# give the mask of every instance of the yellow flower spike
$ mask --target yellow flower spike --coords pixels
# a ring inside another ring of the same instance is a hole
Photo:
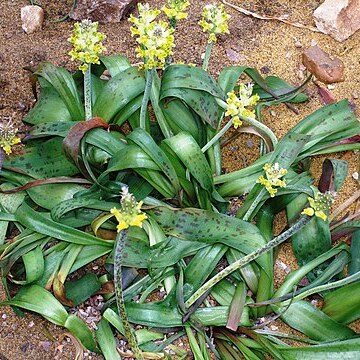
[[[263,167],[266,177],[266,179],[263,175],[259,177],[257,181],[255,182],[262,184],[266,189],[269,193],[271,197],[274,197],[277,192],[277,188],[282,187],[286,187],[286,182],[284,179],[280,179],[287,174],[287,170],[283,168],[280,168],[279,164],[278,163],[272,164],[266,163]]]
[[[72,36],[67,40],[73,45],[73,49],[69,53],[72,61],[78,60],[83,64],[78,67],[84,74],[88,68],[88,64],[99,64],[99,57],[105,49],[101,42],[107,37],[102,33],[97,31],[98,26],[98,22],[93,22],[89,20],[84,20],[80,23],[75,23]]]
[[[18,130],[18,129],[14,127],[12,122],[11,121],[7,119],[3,119],[4,123],[0,124],[0,147],[5,151],[6,155],[10,155],[12,152],[12,146],[13,146],[20,143],[21,141],[19,137],[17,136]]]
[[[236,129],[243,124],[242,123],[242,122],[238,116],[234,116],[236,117],[233,117],[232,122],[233,125],[235,129]]]
[[[159,68],[164,69],[166,59],[173,54],[172,49],[174,46],[174,29],[169,27],[167,22],[163,21],[154,21],[156,17],[160,12],[159,10],[150,10],[148,4],[143,5],[139,4],[139,18],[131,17],[130,21],[136,26],[131,28],[132,35],[138,36],[136,40],[140,46],[136,50],[137,56],[144,59],[143,69],[148,69]]]
[[[230,16],[225,12],[223,4],[209,4],[204,7],[202,14],[202,19],[197,23],[202,27],[204,32],[209,32],[209,38],[208,42],[216,42],[216,35],[224,33],[229,33],[227,21],[229,20]]]
[[[240,84],[239,89],[238,97],[234,91],[227,93],[228,97],[226,103],[227,101],[228,106],[225,113],[225,116],[229,116],[236,117],[235,121],[233,120],[234,127],[236,128],[241,125],[240,122],[239,115],[246,117],[246,118],[255,119],[255,111],[247,107],[252,107],[256,105],[259,100],[258,94],[252,95],[253,88],[253,84]]]
[[[185,9],[191,4],[187,1],[181,0],[168,0],[168,7],[164,6],[163,5],[162,9],[168,18],[172,19],[179,20],[187,18],[187,13],[183,11],[187,10]]]
[[[132,226],[142,227],[143,221],[147,219],[146,214],[141,211],[143,201],[137,202],[135,198],[132,194],[128,192],[128,187],[123,186],[122,190],[120,203],[122,208],[120,210],[115,207],[110,210],[110,213],[113,214],[118,222],[117,228],[117,232],[119,232]]]
[[[328,192],[325,193],[317,192],[314,197],[314,198],[309,197],[308,199],[310,207],[304,209],[301,214],[303,214],[309,216],[315,216],[325,221],[327,220],[327,216],[326,213],[329,209],[334,199],[334,195],[332,193]]]

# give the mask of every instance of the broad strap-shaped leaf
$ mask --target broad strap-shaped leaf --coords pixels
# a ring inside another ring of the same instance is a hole
[[[108,56],[100,56],[100,61],[104,64],[106,68],[109,72],[111,76],[111,77],[115,77],[117,75],[130,67],[131,67],[131,65],[127,57],[122,55],[110,55]]]
[[[36,179],[41,179],[59,176],[71,176],[77,174],[78,170],[64,155],[62,148],[62,138],[58,137],[54,137],[44,142],[31,144],[33,145],[24,148],[22,153],[10,157],[4,161],[3,168],[20,172],[29,175]]]
[[[167,67],[163,75],[160,97],[162,99],[164,94],[170,89],[179,88],[183,88],[197,90],[201,90],[207,92],[215,97],[223,99],[226,97],[222,90],[218,85],[214,78],[211,77],[206,71],[201,68],[197,67],[193,67],[186,65],[172,65]]]
[[[8,301],[1,303],[3,305],[12,305],[20,307],[37,313],[41,315],[53,323],[57,325],[64,326],[65,323],[68,316],[67,312],[63,306],[51,293],[40,286],[36,285],[32,285],[30,286],[26,286],[21,288],[14,298]]]
[[[162,91],[162,99],[173,98],[180,99],[186,103],[190,108],[200,116],[200,118],[214,128],[217,126],[218,122],[223,111],[218,105],[216,101],[214,96],[208,92],[195,90],[186,88],[171,88]]]
[[[301,300],[293,303],[283,312],[284,308],[278,307],[273,305],[272,308],[277,314],[282,313],[281,318],[284,321],[290,326],[303,333],[311,339],[321,341],[347,340],[357,334],[352,329],[333,320],[323,312],[306,301]]]
[[[169,139],[163,140],[173,151],[184,164],[190,173],[198,182],[202,188],[212,193],[213,188],[213,184],[212,173],[209,165],[204,154],[202,152],[199,146],[195,140],[189,133],[182,132]]]
[[[239,250],[244,253],[247,254],[261,247],[265,244],[265,240],[256,226],[250,223],[225,215],[209,211],[192,208],[180,209],[175,210],[163,207],[158,207],[150,211],[150,213],[168,235],[174,236],[184,240],[198,241],[210,244],[220,243]],[[267,257],[260,257],[255,261],[266,270],[269,266]]]
[[[28,113],[24,119],[24,122],[34,125],[37,124],[50,123],[48,122],[54,123],[66,121],[71,121],[72,117],[66,105],[61,97],[55,88],[48,82],[45,79],[39,78],[39,82],[41,90],[39,97],[35,105]]]
[[[283,347],[279,348],[282,354],[290,357],[295,360],[338,360],[339,358],[344,359],[357,359],[359,355],[360,351],[360,338],[356,338],[352,339],[348,339],[341,341],[329,342],[322,344],[304,347]]]
[[[143,92],[145,87],[145,80],[142,74],[135,67],[131,67],[117,74],[117,75],[110,79],[97,99],[93,108],[93,114],[104,119],[108,123],[112,122],[114,118],[122,109],[125,106]]]
[[[152,160],[156,163],[161,170],[167,177],[172,184],[175,190],[179,192],[180,188],[179,180],[177,174],[173,165],[161,148],[157,145],[153,138],[145,131],[139,128],[131,132],[126,138],[141,148],[146,154],[150,156]]]
[[[23,202],[16,213],[16,220],[26,227],[42,234],[50,236],[60,240],[81,245],[102,245],[112,247],[113,245],[113,241],[106,241],[84,232],[59,223],[56,223],[44,214],[35,211]]]
[[[70,74],[65,68],[57,67],[50,63],[47,62],[40,64],[34,74],[41,76],[51,84],[58,93],[62,100],[65,104],[71,116],[71,119],[76,121],[84,119],[84,110],[82,102],[77,88],[74,80]]]

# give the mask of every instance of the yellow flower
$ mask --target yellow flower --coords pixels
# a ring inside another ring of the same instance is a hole
[[[136,26],[131,28],[132,36],[137,36],[137,41],[140,45],[136,50],[137,56],[144,59],[144,63],[143,68],[148,69],[159,68],[163,69],[165,65],[165,59],[172,55],[172,49],[174,46],[174,35],[173,37],[174,29],[172,28],[168,28],[168,24],[164,21],[155,22],[154,20],[160,11],[156,10],[150,10],[148,4],[144,5],[139,4],[139,18],[131,17],[130,21]]]
[[[228,99],[227,97],[227,102],[228,106],[224,116],[229,116],[234,117],[233,122],[235,128],[241,125],[241,122],[239,116],[240,115],[247,118],[255,119],[255,111],[247,107],[252,107],[256,105],[259,100],[258,94],[252,95],[253,85],[251,84],[246,85],[244,84],[240,84],[239,89],[239,98],[234,91],[227,93]]]
[[[202,19],[198,23],[203,29],[204,32],[210,32],[208,42],[216,42],[216,35],[223,33],[229,33],[227,21],[231,17],[225,12],[223,4],[208,4],[203,8]]]
[[[3,120],[3,121],[7,121],[7,123],[0,124],[0,147],[5,151],[6,155],[8,155],[12,153],[12,146],[17,144],[21,142],[20,138],[15,135],[17,135],[18,129],[14,127],[11,121],[7,120]]]
[[[187,13],[183,11],[191,4],[187,1],[181,0],[168,0],[168,6],[170,7],[163,6],[162,9],[168,18],[172,19],[179,20],[187,18]]]
[[[278,190],[276,189],[279,187],[286,187],[286,182],[287,181],[280,179],[287,174],[287,170],[283,168],[280,168],[279,164],[275,163],[274,165],[268,163],[266,164],[265,164],[263,168],[265,171],[266,179],[263,175],[258,178],[257,183],[259,183],[263,185],[269,193],[271,197],[274,197]]]
[[[123,186],[122,190],[120,203],[122,208],[120,210],[115,207],[110,210],[110,213],[114,215],[117,221],[118,221],[117,230],[119,232],[124,229],[126,229],[130,226],[142,227],[142,222],[147,218],[146,214],[141,211],[143,201],[137,202],[135,198],[132,194],[128,192],[128,187]]]
[[[139,15],[140,16],[136,17],[132,15],[130,16],[129,21],[134,24],[134,25],[135,26],[130,28],[132,37],[137,35],[140,36],[144,34],[145,33],[145,29],[149,26],[149,24],[155,20],[156,18],[161,12],[160,10],[152,10],[147,3],[143,5],[140,3],[138,3],[138,7]]]
[[[318,192],[317,192],[314,197],[314,198],[309,197],[308,199],[310,207],[304,209],[301,214],[303,214],[309,216],[315,216],[325,221],[327,220],[327,216],[326,213],[329,209],[333,201],[334,195],[329,192],[324,193]]]
[[[83,63],[78,67],[84,74],[88,68],[88,64],[99,64],[99,56],[105,49],[101,42],[107,37],[102,33],[97,31],[98,26],[98,22],[92,22],[89,20],[84,20],[80,23],[75,23],[72,36],[67,40],[73,45],[73,49],[69,53],[72,61],[77,60],[81,61]]]

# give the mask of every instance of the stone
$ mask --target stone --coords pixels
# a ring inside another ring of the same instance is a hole
[[[21,13],[22,29],[28,34],[34,33],[36,31],[42,28],[42,26],[44,18],[44,13],[43,9],[39,6],[35,5],[29,5],[21,8]]]
[[[312,46],[304,51],[302,55],[302,63],[308,70],[311,73],[320,81],[327,84],[344,81],[344,66],[342,61],[337,58],[331,59],[328,54],[316,45],[317,46]]]
[[[119,22],[124,17],[133,9],[138,0],[78,0],[76,6],[73,11],[70,12],[70,17],[75,20],[81,20],[88,19],[102,23],[115,23]]]
[[[316,27],[322,32],[329,35],[339,42],[344,41],[360,28],[360,0],[325,0],[313,13],[315,21]]]

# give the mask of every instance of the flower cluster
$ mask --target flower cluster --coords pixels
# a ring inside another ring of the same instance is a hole
[[[257,182],[265,186],[266,189],[269,193],[271,197],[274,197],[278,190],[274,187],[286,187],[286,183],[285,179],[281,180],[281,178],[287,174],[287,170],[283,168],[280,168],[279,164],[275,163],[274,165],[267,163],[266,163],[263,168],[265,171],[266,179],[264,176],[260,176]]]
[[[227,21],[231,17],[225,12],[223,4],[209,4],[204,7],[202,15],[202,19],[199,21],[199,25],[202,27],[204,32],[209,32],[209,36],[208,43],[216,42],[216,35],[223,33],[229,33]]]
[[[168,0],[168,7],[164,6],[163,5],[162,9],[168,18],[172,19],[179,20],[187,18],[187,13],[183,11],[191,4],[187,1],[181,0]]]
[[[12,153],[12,146],[17,144],[21,142],[21,141],[19,137],[17,137],[18,129],[14,127],[12,123],[8,120],[7,123],[1,123],[0,126],[0,147],[5,151],[6,155],[8,155]]]
[[[137,202],[134,196],[128,191],[128,187],[124,186],[122,189],[120,202],[121,206],[120,210],[115,207],[110,210],[111,214],[115,215],[117,222],[118,220],[117,231],[119,232],[124,229],[126,229],[130,226],[135,226],[142,227],[142,222],[147,218],[146,214],[141,211],[143,201]]]
[[[78,67],[84,73],[87,71],[89,64],[99,64],[99,56],[105,49],[101,42],[107,37],[102,33],[97,31],[98,26],[98,22],[92,22],[89,20],[84,20],[80,23],[75,23],[72,36],[67,40],[73,45],[73,49],[69,53],[72,61],[77,60],[81,61],[83,63]]]
[[[255,110],[247,108],[250,107],[254,107],[260,99],[258,94],[252,95],[253,88],[253,84],[240,84],[239,89],[239,98],[234,91],[227,93],[227,102],[228,106],[226,111],[225,116],[231,116],[235,128],[242,125],[242,121],[240,120],[239,115],[247,118],[254,119],[255,117]]]
[[[143,5],[139,3],[138,5],[139,13],[139,17],[130,16],[129,20],[134,26],[130,28],[132,36],[137,36],[137,41],[140,45],[136,50],[137,56],[144,59],[144,68],[147,69],[159,68],[163,69],[165,65],[165,59],[172,55],[172,49],[174,46],[174,37],[173,35],[174,29],[168,27],[168,23],[164,21],[154,22],[155,18],[159,15],[160,11],[158,10],[150,10],[148,4]]]
[[[302,212],[302,214],[309,216],[315,216],[325,221],[327,220],[327,216],[326,213],[329,209],[332,203],[334,198],[332,193],[328,192],[325,193],[317,192],[314,197],[314,198],[309,197],[308,199],[310,207],[305,208]]]

